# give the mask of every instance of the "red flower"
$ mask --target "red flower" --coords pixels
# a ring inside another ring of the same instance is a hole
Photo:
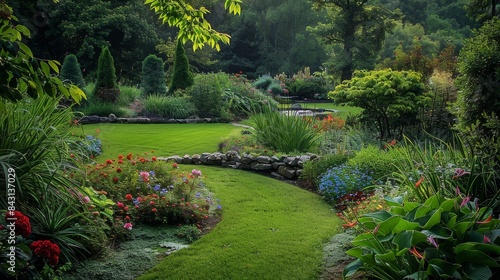
[[[125,210],[123,211],[128,211],[129,209],[128,205],[127,207],[126,205],[123,209]]]
[[[124,158],[124,156],[123,155],[119,155],[118,158],[119,160],[123,160]]]
[[[423,182],[424,178],[422,175],[421,178],[415,183],[415,187],[418,188],[422,182]]]
[[[154,205],[156,203],[154,201],[150,201],[150,205]]]
[[[135,161],[131,161],[132,166],[133,165],[136,165],[136,162]]]
[[[125,217],[126,220],[130,220],[130,217],[128,216]]]
[[[152,159],[152,161],[156,161],[157,159],[157,157],[153,156]]]
[[[124,208],[124,204],[121,202],[117,202],[118,209],[119,208]]]
[[[157,209],[156,208],[152,208],[152,210],[151,211],[155,213],[157,212]]]
[[[45,259],[47,259],[50,265],[57,265],[57,264],[59,260],[60,249],[58,245],[48,240],[40,240],[33,242],[30,246],[30,247],[35,255],[39,255]]]
[[[118,164],[123,164],[123,160],[121,158],[118,162]]]
[[[20,235],[25,238],[29,236],[31,233],[31,226],[29,218],[20,212],[16,210],[14,211],[7,211],[5,218],[6,222],[9,224],[12,222],[16,223],[15,224],[15,231],[16,235]]]
[[[128,200],[132,200],[133,198],[131,194],[128,194],[124,197]]]
[[[106,165],[107,163],[108,165],[113,163],[114,162],[110,159],[107,159],[106,161]]]
[[[129,160],[131,160],[133,155],[131,154],[133,153],[129,153],[126,158]]]
[[[116,176],[115,178],[114,176],[113,181],[115,184],[118,183],[119,180]]]
[[[120,173],[121,172],[123,171],[119,166],[116,170],[116,172]]]

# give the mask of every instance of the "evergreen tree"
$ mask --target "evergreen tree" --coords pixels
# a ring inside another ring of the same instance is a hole
[[[79,62],[78,61],[76,55],[72,54],[68,54],[65,58],[60,71],[60,79],[64,81],[68,81],[77,86],[81,88],[84,86],[84,81]]]
[[[181,40],[178,40],[175,53],[175,59],[174,63],[172,81],[171,85],[169,89],[169,94],[173,94],[175,90],[180,89],[184,89],[194,84],[194,79],[190,69],[189,62],[182,43]]]
[[[93,95],[102,100],[102,101],[106,101],[115,102],[118,98],[120,92],[116,82],[116,76],[114,64],[114,60],[108,48],[104,47],[102,50],[98,60],[98,64],[97,79],[94,90]]]
[[[142,64],[142,68],[141,85],[143,88],[143,94],[148,95],[153,93],[166,94],[166,82],[165,84],[166,75],[163,66],[163,60],[156,56],[151,54],[145,58]]]

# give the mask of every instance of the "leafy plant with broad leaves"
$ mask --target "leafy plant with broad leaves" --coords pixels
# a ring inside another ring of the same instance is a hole
[[[22,42],[23,37],[30,38],[30,32],[28,28],[20,24],[16,24],[18,19],[12,14],[12,9],[4,3],[0,3],[0,37],[0,60],[2,67],[2,71],[0,71],[0,112],[5,111],[5,100],[16,102],[27,96],[34,98],[44,95],[54,96],[63,95],[70,98],[79,103],[85,96],[84,92],[75,85],[64,84],[55,74],[59,74],[59,62],[52,60],[41,60],[34,57],[29,47]]]
[[[358,259],[344,268],[343,278],[353,275],[356,271],[364,271],[378,279],[443,279],[447,278],[460,279],[495,279],[494,275],[498,276],[500,264],[500,220],[492,218],[492,211],[490,207],[479,208],[476,200],[471,200],[469,196],[449,198],[437,194],[428,198],[424,203],[405,201],[400,197],[386,200],[390,207],[390,211],[379,211],[363,215],[358,220],[363,231],[351,241],[354,247],[345,253]]]

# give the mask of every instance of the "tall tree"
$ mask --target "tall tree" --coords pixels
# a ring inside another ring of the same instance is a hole
[[[99,57],[98,64],[97,78],[93,94],[95,96],[101,100],[107,102],[115,102],[118,98],[120,92],[116,82],[116,76],[114,64],[114,60],[108,48],[104,46]]]
[[[144,60],[142,66],[141,84],[143,88],[143,94],[147,95],[155,93],[164,94],[166,93],[166,82],[165,84],[166,77],[165,72],[163,66],[163,60],[155,55],[148,55]]]
[[[73,84],[76,85],[81,88],[84,86],[84,81],[79,62],[78,61],[76,55],[72,54],[68,54],[65,58],[62,65],[60,73],[60,78],[64,81],[68,81]]]
[[[173,71],[172,82],[168,92],[169,94],[173,94],[177,89],[184,89],[194,84],[194,80],[193,75],[190,69],[189,62],[186,54],[184,48],[182,41],[178,39],[176,47],[174,64]]]
[[[480,21],[488,20],[493,18],[499,15],[500,9],[500,0],[469,0],[466,5],[466,9],[469,15],[470,16]]]
[[[334,45],[332,53],[333,65],[336,71],[340,72],[340,79],[341,81],[350,79],[354,70],[365,61],[374,61],[374,58],[380,49],[385,38],[385,33],[391,31],[395,24],[394,19],[398,17],[397,13],[393,12],[382,6],[375,6],[368,4],[368,0],[315,0],[315,8],[326,8],[329,15],[329,22],[325,23],[320,23],[317,27],[313,28],[314,32],[328,45]]]

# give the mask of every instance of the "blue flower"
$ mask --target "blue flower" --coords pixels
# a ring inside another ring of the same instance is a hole
[[[218,205],[217,206],[217,210],[222,210],[222,206],[220,204]]]
[[[158,185],[154,185],[156,186],[152,189],[155,191],[160,191],[161,186],[157,184]]]
[[[195,196],[197,197],[195,198],[200,198],[201,197],[201,193],[199,192],[197,192]]]
[[[161,190],[160,194],[163,195],[169,192],[168,191],[168,190],[164,188],[164,189]]]

